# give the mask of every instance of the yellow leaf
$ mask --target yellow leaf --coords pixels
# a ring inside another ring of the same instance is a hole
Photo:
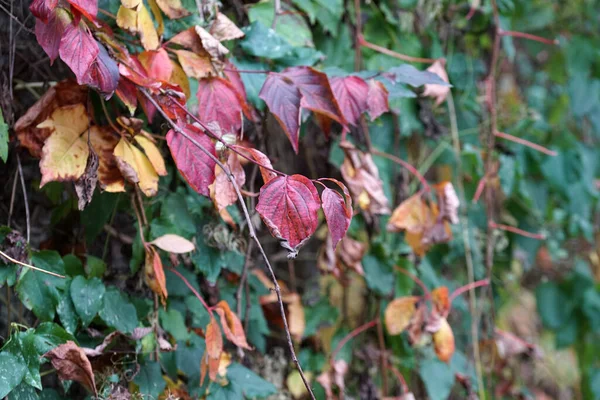
[[[164,21],[159,7],[156,2],[156,0],[148,0],[148,3],[154,17],[158,25],[157,32],[158,36],[162,36],[164,32]]]
[[[123,176],[118,168],[116,160],[113,152],[115,147],[118,142],[118,138],[113,134],[109,128],[93,126],[90,129],[90,141],[93,148],[98,155],[99,159],[98,178],[101,186],[104,191],[111,192],[121,192],[125,191],[124,180]]]
[[[174,84],[178,85],[183,91],[187,99],[189,99],[191,94],[188,77],[180,65],[176,61],[171,60],[173,68],[169,81]]]
[[[289,330],[293,338],[297,340],[301,340],[303,334],[306,326],[305,315],[300,296],[296,293],[291,293],[282,296],[283,301],[288,304],[288,310],[289,314],[288,318]]]
[[[119,27],[132,33],[136,33],[138,28],[137,24],[138,22],[138,15],[135,9],[130,9],[123,6],[120,6],[117,14],[117,18],[116,22]]]
[[[417,194],[412,196],[400,204],[393,212],[387,226],[388,231],[397,232],[403,230],[416,233],[421,232],[428,226],[434,222],[431,211],[429,207],[420,194]]]
[[[83,103],[71,106],[62,107],[55,110],[50,118],[39,124],[36,128],[50,128],[53,132],[44,143],[40,165],[42,176],[40,187],[51,181],[66,181],[78,179],[84,172],[89,154],[87,139],[82,134],[88,130],[89,120]]]
[[[152,165],[146,156],[136,147],[132,145],[122,138],[114,149],[114,154],[120,171],[127,180],[133,183],[137,183],[142,191],[147,196],[152,196],[156,194],[158,189],[158,176]]]
[[[143,0],[121,0],[121,2],[122,6],[127,8],[132,9],[138,6],[142,1]]]
[[[154,23],[146,7],[142,4],[140,4],[137,9],[137,30],[139,31],[142,44],[145,50],[156,50],[159,46],[159,41],[158,34],[154,25]]]
[[[159,150],[156,146],[151,140],[146,137],[142,135],[136,135],[134,138],[137,142],[143,149],[145,153],[157,174],[161,176],[166,176],[167,173],[163,158]]]
[[[189,11],[182,6],[181,0],[156,0],[161,10],[171,19],[176,19],[184,17],[190,15]]]
[[[391,335],[398,335],[410,325],[412,318],[416,311],[416,305],[420,297],[412,296],[395,298],[393,301],[389,303],[385,311],[385,321],[388,332]]]
[[[179,61],[183,70],[188,77],[199,79],[212,75],[214,72],[213,65],[210,59],[205,52],[206,56],[202,56],[186,50],[177,50],[176,53]]]
[[[442,318],[440,322],[440,326],[439,330],[433,333],[432,337],[435,351],[439,359],[444,362],[449,362],[455,350],[455,342],[453,332],[450,326],[445,318]]]

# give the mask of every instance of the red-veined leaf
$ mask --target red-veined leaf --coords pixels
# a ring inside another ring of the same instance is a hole
[[[116,93],[118,97],[125,105],[128,109],[132,116],[137,106],[137,89],[134,83],[127,79],[120,79],[117,86]]]
[[[324,189],[321,196],[322,200],[322,206],[327,223],[332,239],[332,245],[334,250],[338,243],[345,235],[350,225],[352,217],[352,200],[347,188],[344,184],[334,179],[326,179],[337,184],[342,190],[345,196],[343,196],[338,192],[328,188]]]
[[[258,163],[260,169],[261,175],[265,185],[271,180],[277,177],[276,173],[265,168],[263,166],[268,168],[273,169],[270,159],[263,153],[258,150],[252,148],[241,146],[236,145],[235,148],[240,149],[249,153],[252,158]]]
[[[206,124],[213,122],[217,123],[224,133],[236,133],[241,129],[242,123],[242,113],[247,107],[245,102],[232,84],[223,78],[219,77],[200,79],[197,93],[198,101],[198,116],[201,121]]]
[[[215,310],[221,319],[221,324],[226,337],[230,341],[239,347],[246,349],[251,349],[247,342],[245,333],[242,325],[237,315],[233,313],[226,301],[222,300],[215,306]]]
[[[52,64],[59,55],[59,50],[62,36],[66,26],[70,23],[70,18],[65,10],[59,7],[56,12],[50,18],[47,23],[45,23],[38,19],[36,21],[35,32],[38,42],[45,52],[49,57]]]
[[[117,63],[111,58],[106,50],[102,45],[98,45],[99,52],[90,69],[89,74],[85,75],[82,83],[84,83],[96,89],[104,95],[106,99],[109,99],[117,88],[120,76]]]
[[[299,131],[300,123],[300,107],[302,96],[298,88],[291,79],[279,74],[269,73],[265,82],[258,96],[265,101],[270,111],[276,118],[291,142],[293,148],[296,153],[298,152]]]
[[[215,177],[214,170],[215,166],[215,162],[186,138],[175,130],[170,130],[167,134],[166,139],[173,158],[181,174],[194,190],[203,195],[209,198],[209,185],[214,181]],[[199,129],[192,125],[187,124],[183,124],[179,126],[191,137],[211,153],[211,154],[216,155],[214,144],[208,136]]]
[[[67,0],[71,5],[74,8],[85,16],[90,20],[95,21],[98,10],[98,0]]]
[[[54,9],[58,6],[58,0],[33,0],[30,5],[29,9],[34,16],[39,19],[46,23],[50,20],[53,14]]]
[[[169,81],[170,78],[173,71],[173,66],[165,49],[161,48],[157,50],[148,50],[141,53],[138,56],[139,61],[146,71],[149,77],[163,81]]]
[[[59,53],[61,58],[71,69],[75,73],[78,83],[83,84],[87,78],[87,76],[94,61],[97,57],[99,53],[99,45],[90,33],[89,28],[82,24],[69,24],[65,30],[60,43]]]
[[[320,200],[314,184],[307,178],[301,175],[276,177],[261,188],[258,203],[256,209],[269,229],[271,234],[282,241],[281,245],[289,250],[292,257],[297,253],[297,248],[303,244],[316,230],[318,221],[317,213],[320,206]]]
[[[227,61],[225,65],[224,73],[229,82],[231,83],[241,97],[242,99],[246,100],[247,97],[245,87],[241,77],[236,67],[231,62]]]
[[[356,76],[349,76],[345,77],[334,77],[330,79],[331,88],[333,92],[346,121],[355,126],[359,124],[361,116],[367,109],[369,87],[365,81],[361,78]]]
[[[372,79],[367,83],[369,87],[367,101],[367,106],[370,117],[372,121],[379,117],[382,114],[389,111],[388,92],[384,85],[380,82]]]

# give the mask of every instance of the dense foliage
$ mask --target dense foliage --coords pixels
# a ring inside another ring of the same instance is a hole
[[[414,0],[264,0],[257,2],[198,0],[34,0],[29,4],[2,1],[4,57],[0,122],[0,175],[6,184],[0,200],[0,275],[1,295],[0,399],[192,399],[293,398],[428,399],[470,398],[600,399],[600,261],[598,219],[600,112],[600,59],[597,21],[600,2],[589,0],[558,2],[515,0],[464,1]]]

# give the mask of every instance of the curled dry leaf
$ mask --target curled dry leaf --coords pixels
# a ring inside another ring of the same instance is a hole
[[[159,295],[163,304],[165,304],[168,296],[166,285],[166,279],[162,262],[158,253],[154,247],[148,244],[145,248],[146,253],[144,275],[146,283],[154,293]]]
[[[49,129],[53,132],[44,143],[40,165],[42,176],[40,187],[51,181],[66,181],[78,179],[84,173],[89,153],[88,141],[82,136],[89,126],[89,120],[84,104],[77,104],[72,106],[61,107],[54,111],[49,119],[41,123],[36,127]]]
[[[498,355],[505,360],[513,356],[525,354],[533,356],[535,358],[541,358],[543,355],[541,350],[537,345],[527,342],[511,332],[504,331],[496,328],[494,338]]]
[[[194,244],[188,240],[178,235],[174,234],[166,234],[155,239],[150,243],[163,250],[172,253],[181,254],[190,252],[195,250]]]
[[[364,211],[369,214],[388,214],[390,211],[383,189],[383,184],[379,177],[378,170],[372,159],[370,154],[365,153],[355,148],[355,146],[348,142],[339,143],[345,153],[345,158],[341,168],[341,172],[355,203]]]
[[[147,196],[154,196],[158,190],[158,175],[152,164],[146,155],[135,146],[128,142],[125,138],[121,138],[113,152],[119,169],[125,178],[131,183],[138,184],[141,191]]]
[[[221,320],[221,324],[226,337],[229,340],[237,346],[246,349],[251,349],[247,342],[245,333],[242,325],[238,317],[230,308],[227,302],[222,300],[214,307]]]
[[[408,296],[395,299],[387,305],[385,312],[385,321],[387,330],[390,335],[398,335],[410,326],[414,315],[417,309],[417,304],[420,298],[416,296]]]
[[[90,363],[84,351],[72,341],[68,341],[60,345],[46,353],[43,357],[50,359],[51,362],[61,380],[72,380],[80,383],[97,396],[94,374]]]
[[[113,153],[118,142],[118,138],[112,134],[111,129],[106,127],[91,126],[90,131],[90,141],[93,148],[97,153],[99,158],[98,177],[102,190],[109,192],[121,192],[125,191],[124,180],[123,176],[118,168],[116,159]]]
[[[91,201],[98,179],[99,158],[91,146],[89,148],[89,153],[85,169],[83,175],[75,181],[75,189],[78,199],[78,209],[83,210]]]
[[[219,166],[215,166],[215,180],[211,187],[211,197],[219,212],[230,205],[235,204],[238,199],[237,194],[232,184],[227,175]],[[234,177],[237,185],[240,188],[244,185],[246,177],[238,157],[234,152],[230,152],[226,163],[230,172]]]
[[[440,318],[440,326],[438,330],[434,332],[432,336],[434,347],[436,354],[440,360],[447,363],[450,361],[455,350],[455,342],[453,332],[450,326],[445,318]]]
[[[191,78],[200,79],[214,75],[216,73],[208,53],[199,54],[186,50],[174,50],[177,56],[183,70],[187,76]]]
[[[437,84],[425,84],[424,87],[423,96],[430,97],[434,98],[436,105],[440,105],[446,98],[450,90],[450,86],[445,86]],[[438,59],[426,70],[437,75],[445,82],[449,83],[449,79],[445,69],[445,65],[446,61],[443,59]]]
[[[182,4],[181,0],[155,0],[161,10],[171,19],[176,19],[185,17],[191,14]]]
[[[211,35],[216,39],[220,41],[224,41],[236,39],[240,38],[244,36],[244,32],[236,26],[234,22],[229,19],[224,13],[218,12],[216,17],[213,22],[209,30]]]
[[[443,182],[435,186],[437,192],[439,211],[440,209],[440,217],[448,221],[453,224],[457,224],[459,222],[458,211],[460,206],[460,202],[453,186],[451,182]]]
[[[384,113],[389,111],[388,91],[382,83],[374,79],[370,79],[368,83],[369,86],[367,100],[367,109],[370,116],[371,121],[376,119]]]
[[[320,201],[318,193],[313,183],[307,178],[301,175],[275,177],[261,188],[258,203],[256,209],[274,237],[280,239],[281,246],[289,250],[289,257],[295,258],[298,248],[315,232],[318,222],[318,217],[317,213],[320,207]]]
[[[214,37],[210,33],[200,26],[196,26],[195,30],[202,44],[203,49],[208,52],[214,61],[220,60],[229,53],[229,50],[223,45]]]
[[[201,385],[206,375],[206,369],[207,367],[209,376],[212,381],[216,380],[221,358],[223,347],[223,343],[221,331],[215,318],[211,317],[210,321],[205,330],[205,335],[206,349],[202,364],[201,373]]]
[[[441,286],[431,291],[431,299],[434,307],[434,311],[440,316],[445,318],[447,316],[450,309],[449,294],[449,289],[445,286]]]

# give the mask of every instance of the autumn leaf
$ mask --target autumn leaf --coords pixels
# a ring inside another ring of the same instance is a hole
[[[163,81],[169,81],[173,72],[173,65],[165,49],[161,48],[157,50],[148,50],[143,52],[138,55],[138,59],[146,71],[148,76]]]
[[[179,86],[185,95],[186,99],[189,99],[191,94],[189,81],[187,76],[180,64],[175,61],[171,60],[172,68],[172,73],[169,79],[170,82],[174,84]]]
[[[187,9],[182,6],[181,0],[156,0],[159,7],[170,19],[176,19],[185,17],[191,14]]]
[[[416,194],[401,203],[394,211],[388,222],[387,229],[391,232],[399,232],[403,230],[406,230],[413,233],[419,233],[425,230],[427,226],[431,225],[435,220],[434,216],[428,204],[423,199],[421,194]]]
[[[441,318],[440,322],[440,326],[438,330],[432,334],[433,343],[436,354],[441,361],[449,363],[455,350],[455,343],[453,331],[445,318]]]
[[[237,346],[246,349],[251,349],[247,342],[243,327],[237,315],[232,312],[227,302],[222,300],[214,307],[221,320],[221,324],[226,337],[229,340]]]
[[[149,244],[144,247],[146,252],[144,274],[145,281],[149,288],[160,297],[163,304],[165,304],[168,296],[166,285],[166,280],[163,265],[159,255],[155,248]]]
[[[118,142],[118,138],[111,132],[110,128],[93,126],[90,129],[90,141],[99,158],[98,177],[101,186],[104,191],[111,192],[121,192],[125,191],[123,176],[118,168],[116,159],[113,153],[114,149]]]
[[[441,286],[431,291],[431,299],[435,310],[439,316],[446,317],[450,309],[449,294],[448,288],[445,286]]]
[[[440,211],[440,217],[448,221],[453,224],[457,224],[459,222],[458,211],[460,206],[460,202],[453,186],[451,182],[443,182],[435,186],[438,200],[438,207]]]
[[[60,57],[70,68],[75,74],[78,83],[85,84],[89,79],[87,76],[100,51],[98,42],[93,37],[88,27],[82,23],[77,24],[68,24],[65,29],[60,44],[59,51]]]
[[[60,379],[64,381],[77,381],[91,391],[97,396],[94,374],[90,363],[83,350],[72,341],[69,341],[56,347],[42,356],[50,360]]]
[[[227,175],[219,166],[215,166],[215,180],[211,188],[211,196],[218,210],[220,211],[233,204],[238,200],[237,193]],[[227,166],[234,177],[237,185],[240,189],[244,185],[246,177],[243,167],[242,167],[237,154],[231,151],[227,160]]]
[[[120,6],[116,17],[116,22],[119,27],[131,33],[137,33],[138,29],[138,14],[136,9],[126,7],[122,5]]]
[[[159,42],[158,34],[155,27],[149,12],[143,3],[140,3],[136,9],[137,13],[137,30],[140,35],[140,39],[145,50],[154,50],[158,49],[160,43]]]
[[[116,159],[118,167],[125,179],[134,184],[138,184],[141,191],[147,196],[154,196],[158,190],[158,175],[147,156],[135,146],[128,142],[125,138],[122,138],[116,146],[113,153]]]
[[[162,156],[154,141],[148,138],[151,136],[148,134],[139,134],[135,136],[134,135],[134,139],[141,147],[148,158],[154,169],[159,176],[166,176],[167,173],[163,157]]]
[[[90,148],[88,142],[89,153],[84,172],[75,182],[74,186],[78,199],[78,209],[82,210],[91,202],[98,180],[98,175],[99,159],[93,148]]]
[[[120,76],[117,63],[109,56],[104,46],[98,44],[99,54],[92,64],[87,75],[85,75],[81,83],[86,84],[99,91],[107,101],[111,97],[113,93],[117,88]]]
[[[384,113],[389,111],[388,92],[383,83],[379,82],[374,79],[370,79],[368,83],[369,88],[367,98],[367,109],[369,114],[372,121],[376,119]]]
[[[450,91],[450,85],[443,85],[430,83],[424,85],[424,90],[422,95],[426,97],[431,97],[435,99],[436,106],[439,106],[446,98]],[[441,78],[444,82],[449,83],[449,79],[445,69],[445,65],[446,61],[443,59],[439,59],[434,62],[427,70],[427,71],[435,74]]]
[[[236,145],[234,146],[237,150],[241,150],[249,153],[253,160],[258,164],[264,184],[267,184],[271,180],[277,177],[276,173],[272,171],[273,167],[269,158],[263,153],[253,148]]]
[[[368,105],[368,100],[369,86],[362,78],[355,76],[347,76],[345,77],[334,77],[330,79],[331,87],[341,111],[347,122],[358,127],[362,114],[367,111]]]
[[[264,100],[271,112],[279,122],[290,141],[295,152],[298,153],[298,145],[300,121],[300,109],[306,109],[325,116],[344,125],[346,122],[336,100],[326,75],[310,67],[301,66],[288,68],[279,73],[270,72],[259,94],[260,98]]]
[[[345,235],[350,225],[352,217],[352,201],[350,195],[346,186],[342,183],[334,179],[326,179],[337,184],[342,190],[344,194],[343,196],[338,192],[329,188],[325,188],[321,195],[322,201],[322,206],[332,240],[333,249],[335,249],[338,243]]]
[[[399,334],[409,327],[417,309],[416,305],[419,301],[419,297],[413,296],[409,296],[405,297],[399,297],[390,302],[386,308],[385,313],[385,321],[388,333],[391,335],[397,335]]]
[[[197,79],[201,79],[216,74],[214,67],[208,54],[202,55],[186,50],[174,50],[177,56],[183,70],[188,77]]]
[[[221,44],[219,40],[214,37],[207,31],[203,28],[198,25],[194,28],[202,44],[203,49],[210,54],[214,61],[220,60],[230,52],[225,46]]]
[[[301,175],[275,177],[261,188],[258,203],[256,209],[274,237],[279,239],[282,246],[290,251],[289,257],[295,257],[297,250],[316,230],[318,222],[317,212],[320,207],[320,200],[317,191],[312,181]]]
[[[210,34],[216,39],[220,41],[224,41],[236,39],[243,37],[244,33],[224,14],[218,11],[217,15],[209,29]]]
[[[209,55],[204,48],[200,39],[194,27],[191,27],[178,33],[169,40],[169,44],[176,44],[181,46],[191,51],[196,54],[201,55]]]
[[[209,368],[209,378],[214,381],[217,376],[219,364],[223,347],[223,343],[221,331],[215,318],[211,316],[210,321],[206,328],[205,334],[206,350],[207,363]]]
[[[340,145],[345,153],[345,158],[341,168],[341,172],[355,203],[357,203],[360,209],[370,214],[387,214],[390,212],[387,199],[383,190],[383,184],[379,176],[378,170],[370,154],[362,152],[349,142],[341,142]]]
[[[212,184],[215,178],[214,172],[216,164],[214,160],[209,157],[186,138],[175,130],[170,130],[166,136],[167,142],[176,165],[183,177],[194,190],[200,194],[208,197],[210,196],[209,185]],[[216,153],[214,144],[207,135],[198,128],[192,125],[186,124],[181,124],[180,127],[188,135],[216,157]]]
[[[199,81],[197,94],[198,102],[198,117],[205,125],[215,121],[224,133],[236,133],[242,128],[242,113],[247,107],[246,103],[232,84],[228,81],[219,77],[200,79]]]
[[[84,172],[89,153],[89,149],[86,138],[82,135],[87,129],[89,125],[89,120],[84,104],[62,107],[55,110],[51,117],[37,126],[39,128],[49,128],[53,132],[48,138],[43,146],[40,167],[42,177],[40,187],[51,181],[66,181],[78,179]]]
[[[33,0],[30,5],[29,9],[33,15],[44,23],[47,24],[53,15],[54,10],[58,4],[58,0]]]
[[[61,40],[66,27],[70,24],[71,18],[67,12],[67,11],[59,7],[50,17],[46,23],[40,19],[36,19],[35,34],[38,42],[48,56],[49,56],[51,65],[59,55]]]
[[[155,239],[150,243],[163,250],[172,253],[181,254],[189,252],[194,251],[195,247],[193,243],[186,239],[178,235],[174,234],[165,234]]]
[[[96,20],[96,16],[98,11],[98,0],[67,0],[71,5],[72,7],[82,14],[87,18],[92,21]]]

